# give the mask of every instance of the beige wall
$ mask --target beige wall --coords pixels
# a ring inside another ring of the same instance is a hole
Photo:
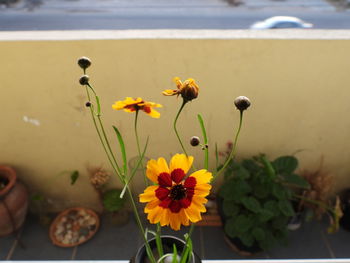
[[[336,177],[336,190],[350,185],[350,102],[350,39],[238,39],[208,39],[117,39],[49,41],[0,41],[0,99],[1,111],[0,162],[14,166],[22,180],[33,190],[40,191],[57,204],[53,208],[77,205],[97,206],[97,196],[89,185],[87,168],[101,166],[110,169],[92,125],[88,110],[84,106],[86,99],[84,89],[78,83],[81,72],[76,63],[77,58],[84,55],[92,59],[93,64],[88,73],[101,99],[103,106],[103,119],[112,138],[111,124],[119,127],[129,147],[127,156],[134,157],[136,153],[133,131],[133,115],[111,110],[112,103],[127,96],[140,96],[147,100],[163,104],[160,120],[152,119],[144,114],[140,115],[139,127],[142,143],[150,135],[148,157],[155,158],[162,156],[168,157],[172,154],[181,151],[171,127],[173,119],[181,102],[180,98],[161,96],[162,89],[176,88],[171,79],[176,75],[183,79],[191,77],[196,79],[200,87],[199,98],[188,104],[179,121],[179,129],[186,140],[193,135],[201,135],[195,114],[201,113],[207,124],[211,147],[217,142],[221,150],[232,135],[232,127],[237,127],[239,115],[232,105],[235,96],[246,95],[252,100],[252,106],[246,113],[241,138],[238,145],[238,156],[243,157],[265,152],[272,158],[302,150],[298,155],[301,169],[317,169],[321,157],[324,156],[324,168]],[[69,186],[69,175],[62,172],[77,169],[82,175],[75,186]],[[200,148],[188,149],[198,158],[197,167],[201,166],[202,154]],[[114,177],[113,184],[118,184]]]

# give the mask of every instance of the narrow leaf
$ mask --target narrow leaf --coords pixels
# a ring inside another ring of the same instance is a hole
[[[71,179],[71,185],[74,185],[76,182],[79,176],[79,171],[75,170],[71,173],[70,177]]]
[[[95,99],[96,97],[97,109],[97,115],[100,116],[101,112],[101,107],[99,98],[96,94]]]
[[[123,161],[123,169],[124,177],[127,173],[127,160],[125,146],[122,136],[117,127],[113,126],[114,130],[116,133],[120,147],[121,152]]]
[[[204,150],[205,152],[204,168],[208,170],[209,162],[209,158],[208,147],[208,141],[206,131],[204,124],[204,122],[202,116],[199,114],[197,115],[202,132],[202,134],[205,146]]]

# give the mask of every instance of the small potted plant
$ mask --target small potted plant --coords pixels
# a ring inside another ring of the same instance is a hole
[[[294,192],[291,187],[296,187],[307,188],[308,184],[303,178],[295,173],[298,163],[296,158],[292,156],[284,156],[270,162],[264,154],[259,156],[244,160],[240,162],[231,161],[226,170],[224,183],[219,190],[218,195],[218,204],[224,225],[224,230],[227,238],[231,243],[232,247],[242,255],[248,255],[269,249],[274,245],[286,241],[288,232],[287,226],[289,221],[295,214],[291,201]]]

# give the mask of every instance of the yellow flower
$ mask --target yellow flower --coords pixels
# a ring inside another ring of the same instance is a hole
[[[205,197],[209,194],[211,187],[209,183],[212,178],[212,174],[204,169],[197,171],[188,176],[186,175],[192,165],[193,157],[182,154],[177,154],[172,157],[169,167],[164,158],[160,158],[157,160],[150,160],[147,164],[147,170],[146,175],[155,185],[150,186],[145,189],[144,193],[140,194],[140,202],[147,203],[144,211],[148,214],[147,218],[153,224],[160,223],[161,226],[169,225],[173,230],[179,230],[181,225],[188,226],[190,221],[196,222],[201,220],[201,212],[206,212],[204,204],[208,201]]]
[[[143,111],[150,116],[154,118],[159,118],[161,114],[152,108],[156,107],[162,107],[162,105],[151,102],[147,102],[143,100],[143,99],[139,97],[135,99],[130,97],[125,97],[127,98],[123,101],[116,101],[112,106],[113,109],[118,110],[123,110],[126,112],[135,112],[139,110]]]
[[[181,95],[185,101],[190,101],[198,97],[199,88],[194,79],[190,78],[186,80],[182,83],[180,79],[178,77],[174,77],[174,82],[176,83],[177,89],[173,90],[164,90],[162,93],[163,95],[168,96]]]

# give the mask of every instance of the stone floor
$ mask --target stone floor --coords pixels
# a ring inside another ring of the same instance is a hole
[[[9,236],[0,238],[0,260],[68,260],[72,259],[79,260],[126,260],[131,258],[142,242],[135,222],[132,217],[124,226],[118,226],[110,224],[106,219],[102,219],[101,227],[95,236],[89,241],[77,247],[71,248],[62,248],[52,245],[48,235],[48,227],[39,224],[37,220],[32,217],[28,217],[21,233],[20,242],[17,242],[14,236]],[[299,230],[290,232],[289,241],[289,245],[276,247],[270,251],[246,258],[248,259],[268,259],[335,258],[350,258],[350,233],[342,229],[335,234],[326,234],[327,225],[322,222],[313,222],[311,223],[305,223]],[[213,227],[201,226],[195,228],[193,236],[194,248],[197,254],[203,259],[246,259],[232,250],[229,245],[225,242],[223,231],[221,227]],[[170,234],[182,237],[184,230],[174,233],[167,229],[164,234]]]

